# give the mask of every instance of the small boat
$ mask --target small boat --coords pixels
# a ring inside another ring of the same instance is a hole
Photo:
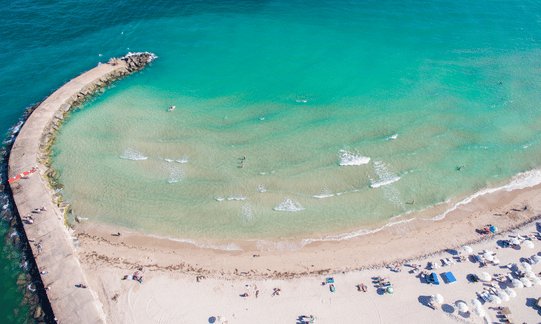
[[[168,108],[168,111],[172,111],[177,107],[175,106],[170,106],[172,107]]]

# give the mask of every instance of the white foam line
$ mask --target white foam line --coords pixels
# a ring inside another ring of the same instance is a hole
[[[441,220],[445,218],[447,214],[457,209],[459,206],[468,204],[474,199],[481,196],[503,190],[509,191],[518,190],[526,188],[535,186],[541,184],[541,170],[533,170],[526,172],[517,174],[509,183],[503,186],[494,188],[487,188],[475,193],[472,195],[455,204],[454,206],[446,210],[443,214],[433,217],[432,220]]]
[[[322,238],[317,239],[313,238],[303,239],[298,243],[288,241],[274,242],[263,241],[261,240],[257,242],[257,246],[261,252],[281,251],[285,250],[290,251],[295,251],[300,249],[305,246],[314,242],[338,241],[350,239],[364,235],[376,233],[388,227],[408,223],[416,219],[412,218],[394,222],[390,222],[386,224],[379,228],[372,230],[362,229],[352,232],[345,233],[336,235],[329,235]],[[403,216],[399,215],[395,217]]]
[[[401,179],[401,177],[395,176],[390,179],[382,181],[376,182],[373,183],[368,186],[371,188],[378,188],[378,187],[387,185],[395,182]]]
[[[191,244],[199,248],[211,249],[215,250],[234,251],[242,251],[244,250],[237,245],[232,243],[221,245],[209,245],[198,243],[195,241],[191,239],[181,239],[159,236],[155,235],[145,234],[145,236],[148,236],[160,239],[165,239],[177,242]]]

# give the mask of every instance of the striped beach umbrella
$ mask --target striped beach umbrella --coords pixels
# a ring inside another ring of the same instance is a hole
[[[531,280],[530,282],[527,278],[524,277],[520,279],[520,280],[524,286],[528,288],[532,286]]]
[[[504,290],[510,297],[515,297],[517,296],[516,292],[512,289],[508,287]]]
[[[461,302],[457,302],[456,305],[459,311],[464,313],[468,311],[469,309],[469,308],[466,303],[459,301]]]
[[[492,279],[491,275],[486,272],[482,272],[480,275],[480,279],[484,281],[488,281],[487,282],[492,280]]]
[[[505,291],[498,291],[498,295],[501,299],[501,300],[506,302],[509,301],[510,297]]]
[[[523,288],[524,286],[524,285],[521,281],[517,279],[513,279],[512,282],[513,287],[516,288]]]
[[[483,308],[479,307],[476,307],[474,310],[475,314],[480,317],[484,317],[485,316],[485,312]]]

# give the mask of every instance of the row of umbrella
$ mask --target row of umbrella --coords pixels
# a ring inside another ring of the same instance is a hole
[[[534,245],[532,241],[530,240],[525,240],[522,244],[527,247],[533,249],[534,247]],[[510,239],[510,243],[514,245],[520,245],[521,243],[519,239],[515,237]],[[473,253],[473,249],[469,246],[464,246],[463,248],[464,252],[468,253],[469,254]],[[486,254],[489,254],[489,257],[492,257],[492,251],[491,253],[490,251],[485,253],[485,257],[486,259]]]

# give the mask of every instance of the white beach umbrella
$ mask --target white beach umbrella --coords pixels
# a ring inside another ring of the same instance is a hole
[[[464,313],[468,311],[469,309],[469,308],[466,303],[462,302],[457,302],[456,305],[459,311]]]
[[[537,277],[536,276],[534,272],[530,270],[526,271],[525,270],[525,275],[528,277],[533,278]]]
[[[541,285],[541,279],[538,277],[533,277],[532,279],[533,283],[537,285]]]
[[[493,263],[496,265],[500,264],[500,260],[496,258],[494,258]]]
[[[502,299],[499,297],[495,295],[490,295],[489,298],[490,302],[497,304],[501,304],[502,303]]]
[[[484,317],[485,316],[485,312],[483,308],[479,307],[476,307],[474,310],[475,314],[480,317]]]
[[[472,305],[476,308],[482,307],[482,306],[481,302],[477,299],[472,299],[471,304],[472,302]]]
[[[463,248],[464,252],[465,252],[469,254],[470,254],[474,251],[473,250],[470,246],[464,246]]]
[[[516,292],[512,289],[508,287],[504,290],[510,297],[515,297],[517,296]]]
[[[218,319],[220,322],[225,322],[226,320],[227,319],[223,316],[219,316]]]
[[[524,277],[525,278],[521,278],[520,280],[523,284],[524,286],[528,288],[532,286],[532,284],[528,279]]]
[[[524,269],[528,271],[532,269],[531,265],[530,264],[526,262],[522,262],[521,264]]]
[[[480,279],[484,281],[488,281],[487,282],[492,280],[492,279],[491,275],[486,272],[482,272],[480,275]]]
[[[442,304],[444,300],[442,296],[443,295],[437,294],[433,295],[432,294],[431,299],[432,301],[437,303]]]
[[[504,291],[498,291],[498,295],[502,300],[503,301],[507,302],[508,300],[509,302],[510,296]]]
[[[490,252],[485,252],[483,255],[486,260],[491,261],[495,258],[494,257]]]
[[[524,286],[524,285],[520,280],[514,279],[513,278],[512,283],[513,287],[516,288],[523,288]]]
[[[510,243],[514,245],[518,245],[520,244],[520,240],[517,238],[511,238],[510,241]]]
[[[541,257],[537,255],[533,255],[535,256],[531,256],[533,257],[531,258],[533,263],[536,264],[540,263],[541,261]]]
[[[534,245],[532,241],[528,240],[526,240],[525,242],[524,240],[524,245],[529,248],[533,249],[534,247]]]

